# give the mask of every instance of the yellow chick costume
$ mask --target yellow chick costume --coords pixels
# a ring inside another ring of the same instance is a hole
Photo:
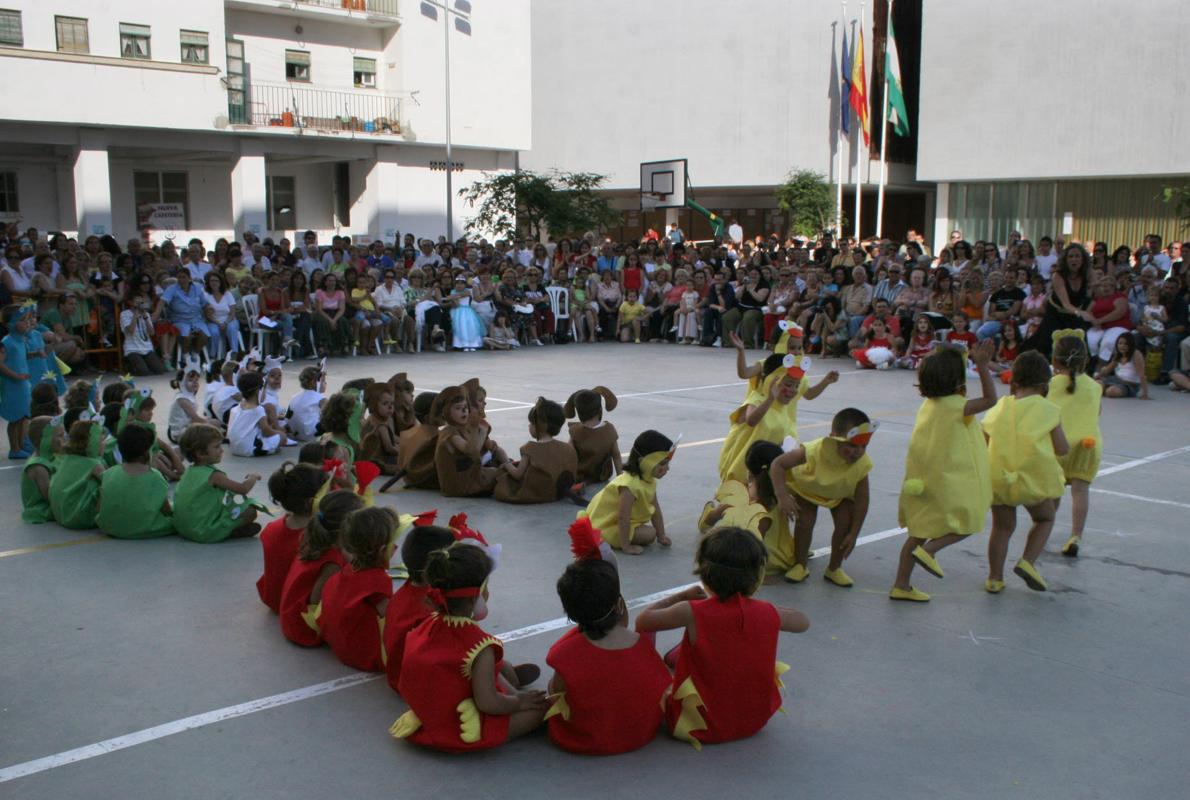
[[[729,418],[732,424],[720,454],[718,466],[721,481],[734,480],[746,483],[748,475],[745,459],[749,448],[755,441],[769,441],[779,445],[789,436],[797,438],[797,407],[799,399],[804,396],[810,384],[804,374],[801,378],[795,395],[787,404],[774,400],[760,421],[752,427],[744,421],[749,406],[759,406],[765,402],[775,382],[782,380],[788,373],[785,368],[778,368],[759,383],[756,389],[750,391],[743,405],[734,411]]]
[[[989,439],[988,451],[993,504],[1011,506],[1032,506],[1044,500],[1062,497],[1064,489],[1064,474],[1053,448],[1051,432],[1060,425],[1060,408],[1039,394],[1020,398],[1007,394],[985,416],[982,426]]]
[[[823,437],[804,444],[805,462],[786,472],[786,485],[790,491],[810,502],[829,509],[835,508],[844,500],[854,497],[858,483],[864,479],[873,468],[873,463],[867,452],[854,463],[847,463],[838,452],[838,446],[844,442],[832,437]]]
[[[1084,374],[1077,375],[1074,394],[1068,391],[1071,379],[1068,375],[1057,374],[1051,380],[1047,399],[1059,408],[1061,423],[1069,445],[1068,455],[1057,457],[1067,481],[1077,479],[1089,482],[1094,480],[1100,464],[1103,442],[1099,421],[1102,396],[1102,387],[1090,377]]]
[[[982,531],[992,498],[988,451],[982,430],[974,416],[966,417],[963,413],[967,400],[963,395],[956,394],[943,397],[925,399],[919,408],[906,457],[905,473],[899,502],[898,521],[913,538],[932,539],[951,533],[967,535]]]

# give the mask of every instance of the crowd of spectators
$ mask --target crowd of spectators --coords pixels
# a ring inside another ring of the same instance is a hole
[[[1026,348],[1048,352],[1054,330],[1085,329],[1096,374],[1116,396],[1147,396],[1146,370],[1153,382],[1190,390],[1190,339],[1187,332],[1188,243],[1165,245],[1153,234],[1136,248],[1042,236],[1035,244],[1014,232],[1006,243],[967,241],[957,229],[937,254],[911,229],[902,242],[763,237],[687,242],[678,227],[634,241],[616,241],[593,234],[544,243],[518,238],[509,241],[421,239],[407,233],[398,244],[336,236],[326,245],[310,230],[291,240],[259,240],[248,231],[238,240],[145,243],[137,237],[121,248],[112,236],[76,239],[8,225],[1,239],[0,302],[33,302],[60,358],[82,367],[89,352],[118,347],[132,373],[163,373],[185,356],[210,357],[245,348],[250,331],[265,329],[270,348],[295,358],[392,352],[494,349],[614,340],[627,343],[670,342],[715,347],[740,339],[745,347],[771,347],[783,318],[803,326],[807,351],[824,356],[861,356],[873,344],[892,352],[888,362],[913,367],[923,337],[997,341],[1004,362]]]

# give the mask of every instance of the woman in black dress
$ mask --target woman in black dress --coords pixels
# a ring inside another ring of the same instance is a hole
[[[1090,326],[1079,313],[1090,305],[1090,282],[1091,260],[1085,248],[1078,244],[1070,244],[1062,253],[1053,269],[1045,313],[1040,326],[1034,334],[1022,343],[1022,350],[1037,350],[1049,358],[1052,354],[1052,334],[1056,331],[1066,329],[1085,329]]]

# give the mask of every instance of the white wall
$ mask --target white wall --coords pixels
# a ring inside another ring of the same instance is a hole
[[[605,0],[595,3],[532,1],[533,90],[533,147],[520,159],[524,168],[592,171],[610,175],[609,188],[639,188],[639,164],[643,161],[686,157],[695,187],[773,186],[792,168],[810,168],[832,176],[837,106],[830,98],[834,28],[841,12],[838,2],[775,0],[752,0],[744,5],[713,0]],[[864,27],[869,73],[871,68],[871,29]],[[848,4],[851,17],[858,16],[859,3]],[[845,149],[845,163],[852,163],[851,151]],[[862,179],[870,178],[865,164]]]
[[[0,222],[20,220],[45,230],[58,229],[64,224],[60,214],[60,198],[55,164],[6,159],[0,147],[0,172],[16,171],[18,192],[19,214],[0,214]],[[65,200],[73,205],[73,194]],[[73,227],[73,219],[68,221]]]
[[[206,241],[226,235],[232,228],[230,163],[193,164],[174,161],[142,159],[110,159],[112,222],[116,237],[120,242],[137,235],[137,220],[134,190],[133,171],[182,171],[188,174],[188,211],[189,231],[178,232],[179,237],[198,236]]]
[[[245,59],[250,66],[250,80],[285,84],[285,49],[309,51],[311,60],[311,88],[353,89],[353,57],[375,58],[377,62],[377,89],[388,91],[384,83],[387,71],[383,67],[383,51],[385,39],[385,29],[333,23],[302,18],[289,19],[273,14],[263,14],[229,10],[226,17],[228,36],[244,41]],[[296,25],[304,29],[300,35],[295,32]]]
[[[1183,0],[1088,0],[1056,2],[1029,0],[924,0],[922,40],[920,131],[917,175],[920,180],[943,181],[1062,177],[1134,176],[1190,173],[1190,150],[1185,147],[1185,135],[1190,126],[1190,109],[1183,100],[1190,89],[1190,53],[1179,27],[1187,9]]]

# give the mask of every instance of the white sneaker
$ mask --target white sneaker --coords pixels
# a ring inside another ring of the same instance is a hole
[[[879,370],[886,370],[890,368],[891,364],[888,362],[879,363],[876,368]]]
[[[722,346],[721,339],[717,337],[714,341],[712,345],[714,347],[718,348]]]
[[[286,437],[282,443],[282,447],[290,447],[300,445],[299,441]]]
[[[534,339],[533,341],[532,339],[532,344],[539,347],[544,346],[543,342],[540,341],[540,339]]]

